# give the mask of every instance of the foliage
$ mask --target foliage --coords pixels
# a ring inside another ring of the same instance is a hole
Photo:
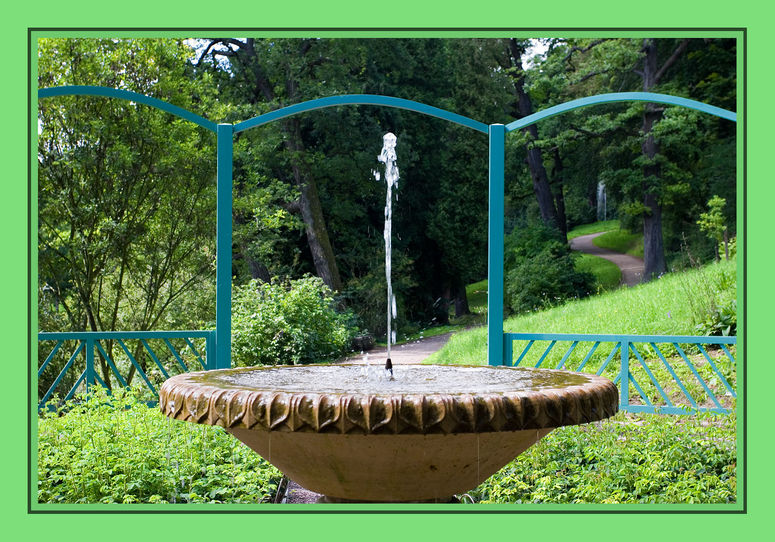
[[[725,223],[725,218],[723,214],[723,209],[726,203],[725,199],[715,195],[708,201],[708,211],[700,214],[697,223],[701,231],[715,241],[717,245],[724,243],[727,230]]]
[[[483,503],[690,503],[736,503],[736,418],[734,414],[722,416],[706,415],[687,416],[627,415],[620,413],[613,418],[591,424],[556,429],[474,490],[468,493],[477,501]]]
[[[334,359],[346,354],[357,331],[353,324],[353,317],[351,313],[337,311],[331,290],[325,286],[320,278],[308,276],[300,279],[282,282],[276,281],[269,283],[253,280],[243,286],[234,288],[232,315],[232,362],[234,366],[247,366],[273,364],[300,364],[318,362]]]
[[[144,503],[256,503],[272,501],[282,474],[253,451],[220,428],[169,420],[158,409],[147,406],[130,393],[119,389],[109,396],[99,388],[88,398],[67,404],[58,411],[44,413],[38,420],[38,502],[55,504]]]
[[[214,278],[215,227],[214,138],[202,128],[151,107],[121,100],[78,96],[40,99],[38,155],[38,249],[41,328],[47,331],[89,330],[94,331],[158,329],[167,325],[191,327],[212,318],[214,297],[206,297]],[[206,84],[191,77],[187,64],[192,52],[181,40],[42,39],[38,44],[39,86],[99,85],[137,91],[195,111],[208,102]],[[173,307],[189,309],[184,322],[171,315]],[[102,356],[97,357],[105,381],[110,371]],[[106,342],[107,355],[113,356],[114,341]],[[41,379],[42,389],[51,383]]]
[[[511,311],[517,313],[533,311],[558,304],[568,299],[584,297],[593,290],[593,277],[588,273],[578,272],[575,268],[571,252],[555,229],[542,224],[538,224],[522,228],[517,228],[506,238],[505,271],[505,298]]]
[[[697,280],[681,282],[685,297],[692,310],[692,322],[695,326],[694,332],[704,335],[736,335],[737,327],[737,291],[735,257],[731,256],[731,260],[720,263],[713,264],[707,267],[716,271],[712,273],[705,273],[698,275]]]

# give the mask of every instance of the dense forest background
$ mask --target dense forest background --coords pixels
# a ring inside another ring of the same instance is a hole
[[[333,291],[338,304],[352,311],[358,327],[378,335],[385,332],[383,216],[385,185],[373,179],[385,131],[396,134],[400,180],[393,212],[393,280],[400,325],[446,321],[451,310],[462,315],[467,309],[465,285],[486,277],[487,235],[487,137],[441,120],[393,108],[345,106],[311,112],[239,134],[234,143],[233,285],[317,276]],[[736,111],[736,41],[729,39],[246,39],[156,40],[48,39],[38,41],[39,86],[98,85],[130,90],[165,100],[218,122],[235,123],[281,107],[324,96],[364,93],[411,99],[489,123],[506,123],[571,99],[609,92],[640,91],[668,93]],[[63,97],[39,101],[38,195],[39,328],[46,331],[91,330],[203,329],[213,325],[215,269],[215,136],[202,128],[146,106],[105,98]],[[599,188],[605,184],[608,218],[618,218],[625,228],[643,233],[646,279],[718,256],[718,243],[697,225],[714,195],[725,200],[716,210],[729,238],[736,236],[736,124],[682,108],[640,103],[616,103],[577,110],[508,136],[506,160],[506,233],[512,239],[540,227],[562,243],[569,228],[597,220]]]

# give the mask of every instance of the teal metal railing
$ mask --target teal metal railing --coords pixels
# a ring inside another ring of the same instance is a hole
[[[43,408],[63,388],[69,388],[62,398],[70,401],[79,390],[87,391],[94,385],[100,385],[107,388],[128,387],[129,374],[133,372],[152,395],[151,402],[158,397],[157,387],[166,379],[175,374],[192,370],[208,370],[214,368],[215,330],[209,331],[78,332],[38,333],[40,352],[46,352],[43,345],[53,344],[45,359],[38,368],[38,382],[44,384],[45,391],[39,387],[39,409]]]
[[[157,108],[199,125],[217,134],[216,326],[214,331],[184,332],[145,332],[157,338],[167,333],[167,344],[174,354],[175,350],[168,341],[173,337],[206,338],[206,358],[197,357],[206,369],[231,367],[231,312],[232,168],[233,141],[236,133],[294,115],[327,107],[354,105],[394,107],[436,117],[489,135],[488,300],[488,335],[487,360],[490,365],[511,364],[513,341],[526,339],[529,344],[527,352],[520,354],[517,364],[523,361],[536,341],[547,340],[551,343],[538,365],[551,358],[556,343],[567,339],[541,339],[551,336],[503,333],[504,251],[504,181],[505,143],[507,134],[553,116],[579,108],[598,104],[628,101],[654,102],[690,108],[736,122],[736,113],[689,99],[656,93],[636,92],[605,94],[575,100],[552,107],[508,124],[486,124],[448,111],[410,100],[378,95],[340,95],[312,100],[266,113],[236,124],[217,124],[196,114],[158,99],[128,91],[96,86],[68,86],[38,89],[38,99],[74,95],[123,99]],[[636,382],[636,371],[631,371],[630,356],[634,356],[659,392],[664,392],[649,366],[649,358],[644,358],[637,344],[646,344],[665,365],[681,391],[686,388],[657,344],[670,343],[670,352],[676,351],[695,374],[714,406],[707,409],[686,392],[689,408],[728,411],[713,393],[680,345],[690,345],[704,356],[709,366],[716,370],[716,363],[702,345],[716,343],[735,364],[727,346],[736,344],[734,339],[706,343],[703,337],[654,337],[651,341],[635,336],[601,335],[579,337],[578,341],[572,340],[568,359],[581,343],[591,341],[596,351],[603,342],[615,344],[607,363],[616,358],[619,364],[619,383],[625,373],[627,385],[622,387],[622,409],[634,411],[648,408],[661,412],[684,412],[683,407],[674,405],[668,393],[660,393],[665,401],[663,406],[655,405],[644,389]],[[117,340],[126,363],[131,363],[154,394],[155,388],[123,341],[137,338],[147,348],[151,359],[161,369],[161,363],[146,343],[152,337],[143,338],[135,332],[111,332],[107,333],[39,333],[39,341],[58,341],[38,372],[39,379],[66,341],[77,341],[74,351],[51,386],[43,395],[42,405],[48,400],[83,353],[84,368],[66,396],[71,397],[83,382],[88,387],[95,382],[105,384],[94,369],[95,347],[120,384],[122,378],[115,364],[101,346],[103,340]],[[628,385],[632,383],[645,405],[630,404]],[[715,371],[734,398],[735,394],[724,375]],[[567,366],[568,358],[561,364]]]
[[[620,389],[620,411],[671,414],[684,414],[698,412],[730,413],[734,409],[736,398],[736,361],[733,353],[736,349],[737,337],[638,335],[570,334],[504,333],[504,365],[542,367],[603,375],[612,380]]]

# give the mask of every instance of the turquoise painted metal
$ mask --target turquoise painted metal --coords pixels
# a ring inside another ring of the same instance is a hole
[[[216,329],[211,332],[166,332],[162,333],[206,334],[206,368],[226,368],[231,366],[231,323],[232,167],[234,134],[294,115],[323,108],[348,105],[369,105],[399,108],[439,118],[487,134],[489,138],[488,298],[488,365],[512,364],[513,343],[518,334],[503,334],[504,186],[505,135],[509,132],[524,128],[541,120],[576,109],[597,104],[630,101],[654,102],[690,108],[736,122],[736,113],[689,99],[656,93],[636,92],[604,94],[576,100],[555,106],[507,124],[487,124],[438,108],[410,100],[378,95],[343,95],[316,99],[282,108],[236,124],[217,124],[189,111],[161,100],[129,91],[95,86],[67,86],[39,89],[38,98],[62,96],[98,96],[127,100],[157,108],[204,127],[217,134],[217,190]],[[85,369],[68,396],[85,380],[87,388],[100,377],[94,369],[94,347],[105,355],[99,341],[108,338],[116,339],[135,366],[140,369],[123,343],[123,339],[139,338],[131,332],[84,333],[69,338],[78,340],[78,347],[41,403],[45,402],[73,364],[79,353],[85,349]],[[620,376],[624,375],[640,390],[629,368],[630,352],[645,365],[634,345],[648,339],[636,336],[601,336],[616,344],[606,364],[618,353],[621,365]],[[560,365],[565,364],[580,341],[595,340],[588,359],[604,340],[578,335]],[[518,360],[518,365],[535,341],[546,340],[544,335],[534,334]],[[681,343],[696,345],[709,344],[701,337],[683,337]],[[40,375],[63,344],[60,340],[39,370]],[[680,350],[679,343],[665,337],[649,338],[651,346],[658,342],[671,342]],[[629,405],[629,385],[622,385],[622,405]],[[733,337],[730,341],[714,341],[731,357],[725,345],[737,343]],[[39,341],[56,340],[53,334],[39,333]],[[549,355],[559,338],[553,340],[539,363]],[[112,369],[123,384],[122,378],[109,359]],[[151,390],[155,390],[144,374],[139,371]],[[712,358],[701,350],[710,365],[714,364]],[[167,340],[177,335],[166,335],[168,348],[175,350]],[[669,405],[660,412],[673,412]],[[663,362],[667,363],[660,351],[656,349]],[[160,365],[154,353],[151,358]]]
[[[502,336],[503,332],[504,276],[504,211],[505,183],[504,179],[505,161],[505,126],[501,124],[490,125],[489,138],[489,197],[488,226],[488,303],[487,316],[488,338],[487,358],[490,365],[500,365],[504,363],[504,357]]]
[[[229,368],[231,364],[231,290],[232,268],[232,204],[233,128],[232,124],[219,124],[217,128],[217,220],[216,259],[216,364],[216,368]]]
[[[84,383],[87,389],[96,383],[108,387],[103,378],[95,369],[94,358],[96,353],[100,354],[107,364],[118,385],[125,388],[127,383],[113,359],[107,354],[102,341],[114,341],[120,347],[120,354],[133,366],[147,387],[154,395],[158,396],[155,386],[138,361],[127,346],[126,341],[138,341],[150,359],[166,380],[171,373],[187,372],[192,368],[185,363],[182,353],[184,349],[188,351],[200,368],[206,370],[217,368],[213,345],[216,339],[214,330],[194,331],[141,331],[85,332],[39,332],[38,339],[40,345],[54,341],[54,345],[43,364],[38,368],[38,377],[41,377],[59,355],[62,360],[67,360],[52,384],[39,401],[38,408],[42,409],[59,387],[68,372],[74,368],[81,371],[79,376],[64,397],[65,401],[71,399],[80,385]],[[204,357],[191,339],[205,339]],[[74,350],[68,358],[61,346],[74,343]],[[82,352],[86,352],[82,371],[77,360]],[[157,351],[159,346],[169,353],[162,357]],[[176,349],[171,340],[184,341]],[[148,341],[162,342],[156,349]],[[181,371],[174,370],[170,365],[177,365]]]
[[[736,373],[736,361],[728,347],[737,343],[737,337],[597,334],[521,333],[504,333],[505,365],[545,367],[549,361],[555,362],[552,368],[582,372],[607,373],[620,388],[620,409],[624,411],[669,414],[684,414],[696,412],[731,413],[732,402],[737,396],[722,367],[730,375]],[[514,343],[524,343],[518,358],[514,360]],[[705,348],[712,345],[717,347],[715,359]],[[693,360],[687,349],[695,350],[702,358]],[[534,348],[536,343],[550,343],[543,350]],[[708,379],[715,380],[716,393],[707,383]],[[567,344],[567,350],[555,348],[559,344]],[[645,377],[649,380],[645,386],[638,380]],[[609,344],[610,350],[599,348],[602,344]],[[670,355],[664,354],[668,349],[672,350]],[[650,350],[651,356],[643,355]],[[719,400],[718,392],[724,394]],[[722,404],[723,399],[729,406]]]

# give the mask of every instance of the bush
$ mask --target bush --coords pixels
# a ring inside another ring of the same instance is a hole
[[[272,501],[283,474],[252,450],[227,433],[221,428],[169,420],[156,408],[148,407],[134,395],[119,389],[109,396],[99,387],[88,399],[79,403],[71,402],[57,412],[48,412],[40,417],[38,423],[38,503],[94,504],[105,503],[255,503]]]
[[[232,314],[232,366],[248,366],[270,364],[300,364],[325,361],[337,358],[347,353],[352,339],[357,332],[352,314],[337,311],[331,290],[317,277],[308,276],[301,279],[284,282],[264,283],[255,279],[241,287],[234,287]]]
[[[594,289],[594,278],[590,273],[576,271],[570,249],[561,239],[559,232],[544,225],[534,225],[523,228],[516,229],[506,238],[505,273],[505,293],[506,303],[513,313],[520,313],[543,309],[569,299],[587,296]]]

